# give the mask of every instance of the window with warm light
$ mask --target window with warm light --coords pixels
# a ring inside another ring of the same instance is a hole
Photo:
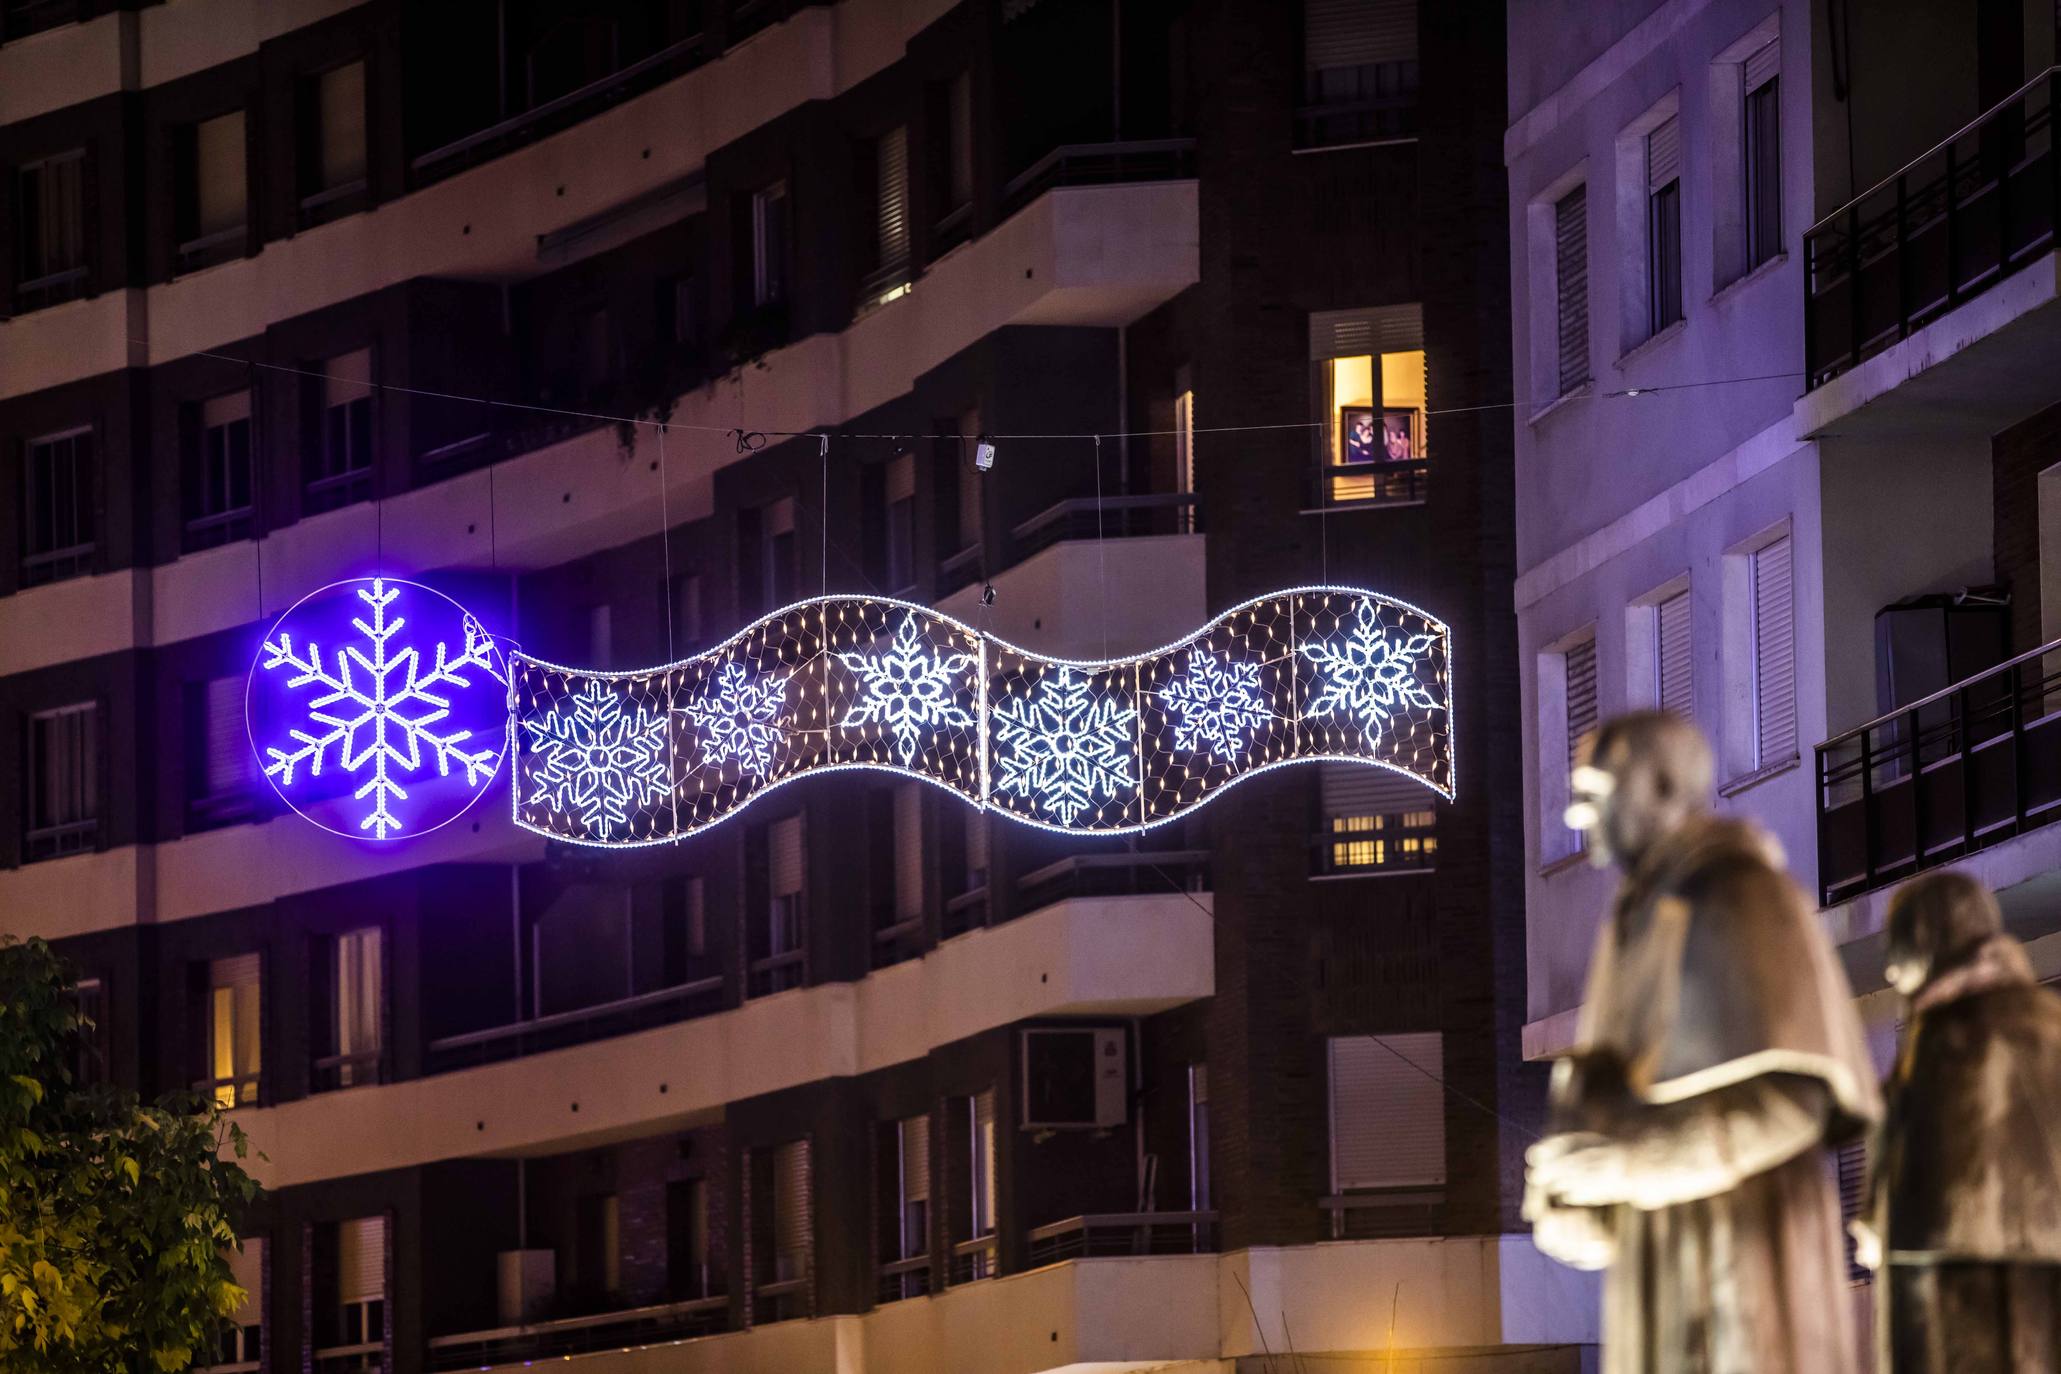
[[[1415,502],[1424,499],[1427,417],[1426,357],[1422,348],[1336,357],[1321,362],[1327,436],[1325,500],[1330,504]]]

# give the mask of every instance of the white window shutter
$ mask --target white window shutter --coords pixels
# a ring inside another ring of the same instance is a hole
[[[385,1296],[386,1241],[386,1219],[383,1215],[349,1220],[338,1223],[338,1274],[340,1303],[347,1304],[379,1299]]]
[[[1648,190],[1656,191],[1679,179],[1681,158],[1679,117],[1670,117],[1651,131],[1647,137]]]
[[[380,1013],[382,966],[381,931],[375,926],[345,933],[338,937],[336,949],[337,965],[337,1052],[341,1054],[372,1054],[380,1049]]]
[[[1589,378],[1588,298],[1586,236],[1586,185],[1574,188],[1554,204],[1558,369],[1560,391],[1563,395]]]
[[[333,189],[364,178],[366,171],[366,124],[365,71],[363,62],[354,62],[322,74],[317,80],[318,118],[321,157],[320,176],[323,190]]]
[[[244,112],[237,111],[200,123],[195,130],[198,234],[205,236],[235,228],[246,221],[246,140]]]
[[[1310,313],[1309,318],[1311,361],[1323,361],[1333,358],[1421,350],[1425,346],[1420,303]]]
[[[1430,809],[1439,798],[1427,785],[1388,769],[1348,763],[1325,763],[1320,765],[1320,784],[1323,812],[1326,819],[1396,815]]]
[[[812,1239],[811,1168],[810,1142],[805,1139],[785,1143],[775,1148],[773,1174],[773,1214],[776,1262],[779,1280],[804,1278],[810,1270]]]
[[[899,1124],[901,1160],[902,1200],[904,1204],[929,1201],[930,1195],[930,1119],[927,1114],[902,1120]]]
[[[1693,664],[1691,648],[1691,606],[1689,592],[1684,590],[1662,601],[1654,608],[1657,670],[1656,701],[1660,708],[1688,720],[1694,715]]]
[[[1779,75],[1780,39],[1773,39],[1749,56],[1744,64],[1744,90],[1751,93]]]
[[[773,822],[768,831],[768,852],[771,895],[776,898],[800,894],[803,889],[803,852],[802,817],[795,815]]]
[[[884,270],[906,264],[910,255],[910,231],[908,211],[908,142],[906,126],[890,130],[876,144],[877,195],[877,250],[880,269]]]
[[[1596,643],[1591,639],[1568,647],[1564,655],[1566,706],[1566,743],[1570,768],[1576,763],[1582,739],[1596,728],[1598,721]]]
[[[996,1228],[997,1203],[996,1162],[996,1096],[991,1088],[974,1095],[971,1101],[972,1129],[972,1161],[971,1192],[973,1231],[976,1236],[993,1232]]]
[[[1330,1064],[1333,1189],[1341,1193],[1352,1189],[1443,1185],[1446,1179],[1442,1038],[1436,1031],[1390,1035],[1336,1037],[1329,1041]]]
[[[210,797],[220,797],[243,789],[256,781],[256,769],[245,721],[245,680],[241,677],[224,677],[210,680],[205,687],[206,739],[205,774],[207,793]]]
[[[1785,535],[1752,554],[1752,575],[1757,766],[1766,767],[1779,764],[1797,755],[1797,731],[1794,662],[1792,563],[1792,540]]]

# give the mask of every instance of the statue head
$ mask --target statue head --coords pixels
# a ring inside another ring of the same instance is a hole
[[[1708,745],[1695,726],[1669,712],[1650,710],[1624,714],[1605,723],[1582,747],[1570,779],[1570,803],[1565,814],[1566,825],[1586,833],[1591,861],[1600,867],[1615,862],[1627,867],[1635,865],[1654,843],[1706,808],[1713,781],[1713,759]]]
[[[1912,997],[1934,976],[1964,963],[2003,929],[2000,910],[1988,888],[1963,872],[1949,869],[1922,874],[1903,884],[1890,903],[1887,921],[1885,978],[1901,995]]]

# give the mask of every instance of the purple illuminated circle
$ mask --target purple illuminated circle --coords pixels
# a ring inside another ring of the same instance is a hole
[[[247,678],[246,723],[258,766],[283,800],[306,819],[340,835],[381,841],[427,833],[462,814],[495,776],[508,742],[506,667],[497,641],[457,602],[425,585],[392,577],[342,580],[307,595],[282,615],[264,637]]]

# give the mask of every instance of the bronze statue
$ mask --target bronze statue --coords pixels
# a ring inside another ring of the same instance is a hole
[[[1575,773],[1568,824],[1586,831],[1593,861],[1621,865],[1625,881],[1597,940],[1573,1050],[1554,1067],[1549,1136],[1530,1149],[1525,1210],[1541,1249],[1577,1267],[1605,1268],[1602,1374],[1849,1374],[1855,1345],[1837,1196],[1824,1147],[1866,1129],[1880,1107],[1850,990],[1812,911],[1784,872],[1773,842],[1751,824],[1710,815],[1711,753],[1695,727],[1662,712],[1640,712],[1611,721],[1597,733]]]
[[[1888,918],[1887,979],[1909,1002],[1903,1042],[1888,1083],[1886,1120],[1874,1143],[1867,1205],[1854,1227],[1861,1260],[1877,1270],[1877,1369],[1882,1374],[1938,1374],[1955,1369],[2020,1374],[2061,1369],[2061,1061],[2061,1000],[2036,983],[2021,944],[2006,933],[1990,892],[1964,873],[1941,871],[1914,878],[1895,895]]]

